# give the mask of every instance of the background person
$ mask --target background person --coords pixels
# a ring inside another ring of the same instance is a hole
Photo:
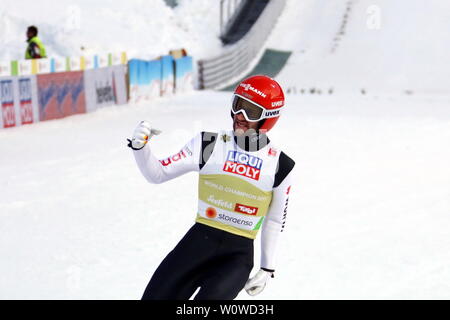
[[[37,27],[33,26],[29,26],[26,33],[28,46],[27,45],[25,56],[26,59],[35,59],[46,58],[46,51],[45,47],[40,39],[39,39],[38,35],[38,31]]]

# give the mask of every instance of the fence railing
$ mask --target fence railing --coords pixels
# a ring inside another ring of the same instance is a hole
[[[241,10],[248,0],[221,0],[220,5],[220,37],[224,36],[228,31],[235,21]]]
[[[226,86],[230,81],[243,73],[251,63],[253,59],[257,56],[271,32],[286,3],[286,0],[271,0],[251,29],[244,37],[235,44],[225,47],[222,54],[213,58],[198,61],[198,83],[200,89],[215,89]]]

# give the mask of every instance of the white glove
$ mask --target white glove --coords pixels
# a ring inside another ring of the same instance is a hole
[[[161,133],[161,131],[156,129],[152,129],[150,125],[147,121],[141,121],[137,127],[136,128],[133,134],[132,139],[128,139],[129,143],[128,146],[134,150],[141,150],[153,135],[157,135]]]
[[[249,295],[254,296],[262,292],[265,287],[267,282],[270,277],[273,277],[273,273],[271,272],[260,269],[253,278],[250,278],[247,282],[245,286],[245,290]]]

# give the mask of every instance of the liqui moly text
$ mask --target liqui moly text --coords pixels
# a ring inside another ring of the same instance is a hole
[[[247,177],[255,180],[259,180],[260,173],[263,162],[263,160],[257,157],[248,154],[235,151],[229,151],[228,156],[223,169],[224,171]]]

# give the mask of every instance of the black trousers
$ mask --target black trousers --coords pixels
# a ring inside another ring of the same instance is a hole
[[[143,294],[142,300],[188,300],[200,286],[200,289],[194,300],[233,300],[243,288],[253,267],[253,240],[210,227],[197,222],[186,234],[183,238],[161,263],[153,275]]]

